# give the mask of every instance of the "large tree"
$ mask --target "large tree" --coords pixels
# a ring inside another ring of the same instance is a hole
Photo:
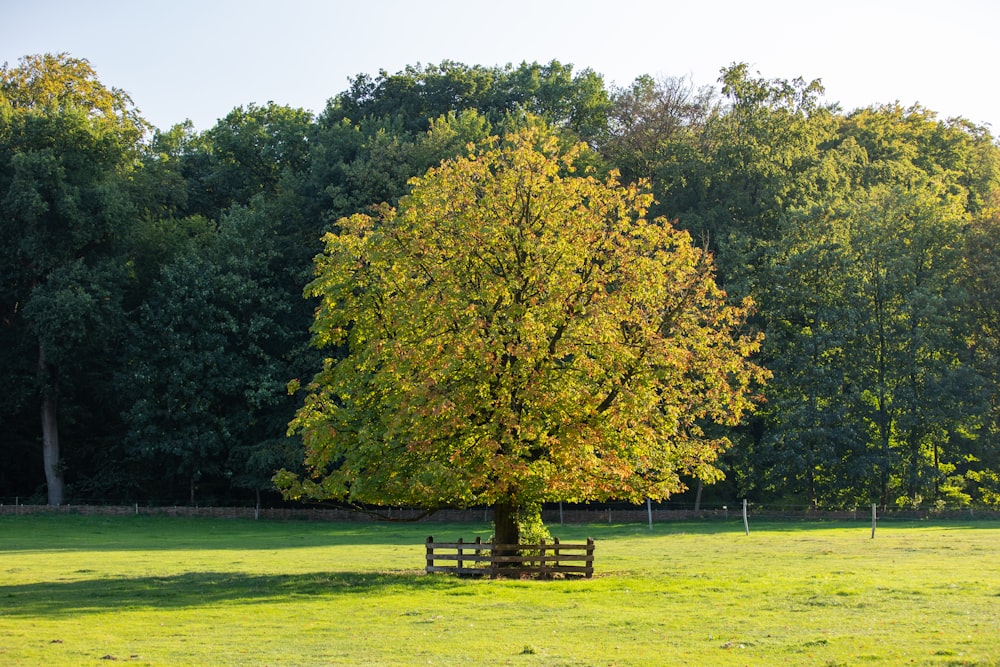
[[[142,470],[154,469],[157,483],[148,484],[147,492],[174,493],[176,480],[183,480],[193,505],[198,484],[222,480],[257,491],[269,489],[274,470],[302,456],[284,436],[284,426],[295,410],[284,389],[288,377],[300,371],[296,364],[306,341],[306,322],[291,311],[297,300],[284,279],[284,262],[277,222],[263,212],[237,207],[225,215],[217,230],[203,232],[164,265],[137,314],[130,336],[130,363],[124,378],[131,391],[132,403],[125,416],[130,457]]]
[[[393,119],[398,122],[397,132],[421,132],[427,129],[430,120],[449,113],[476,108],[495,124],[511,113],[526,112],[538,115],[554,126],[568,129],[588,141],[604,133],[611,104],[601,75],[587,68],[575,73],[572,66],[554,60],[546,64],[522,62],[517,68],[510,64],[500,67],[469,66],[451,61],[444,61],[439,65],[409,66],[394,75],[382,70],[376,78],[362,73],[352,80],[350,88],[330,100],[324,116],[341,118],[357,125],[364,119]]]
[[[122,263],[115,256],[116,244],[131,216],[124,182],[135,164],[138,147],[146,127],[125,92],[103,86],[86,60],[49,54],[22,58],[18,67],[0,67],[0,267],[0,298],[6,391],[22,395],[18,409],[36,402],[40,410],[43,459],[49,505],[64,502],[64,465],[59,440],[60,401],[76,383],[81,394],[94,393],[93,377],[106,378],[105,366],[117,331]],[[84,377],[88,364],[94,375]]]
[[[965,240],[965,259],[961,281],[969,293],[975,295],[975,300],[969,299],[974,322],[970,350],[974,356],[974,363],[982,377],[993,380],[985,383],[983,394],[985,405],[981,412],[982,421],[978,428],[978,438],[968,459],[981,461],[980,469],[965,474],[979,485],[978,499],[987,504],[1000,505],[1000,387],[995,380],[1000,377],[1000,251],[1000,207],[996,206],[975,222]]]
[[[584,146],[564,149],[549,131],[530,127],[489,142],[414,179],[412,191],[397,207],[339,220],[340,232],[326,235],[326,251],[317,258],[317,277],[306,292],[321,299],[314,325],[315,343],[333,352],[313,381],[291,429],[302,433],[307,447],[306,478],[282,472],[276,479],[287,495],[430,507],[487,504],[495,509],[495,539],[500,543],[518,543],[520,522],[536,517],[542,501],[665,498],[683,489],[681,474],[714,480],[719,474],[712,464],[727,441],[705,435],[705,423],[737,421],[751,405],[751,388],[765,373],[747,359],[758,347],[758,339],[738,332],[750,304],[730,305],[714,281],[711,258],[665,220],[646,220],[651,197],[639,188],[575,173]]]

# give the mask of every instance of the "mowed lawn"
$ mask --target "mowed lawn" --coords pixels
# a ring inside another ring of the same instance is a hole
[[[752,522],[748,537],[741,522],[682,522],[645,525],[552,526],[552,533],[566,540],[596,538],[596,575],[592,580],[516,581],[471,580],[423,573],[425,537],[447,540],[490,536],[488,524],[418,524],[283,522],[146,517],[58,516],[0,516],[0,665],[477,665],[571,666],[592,665],[1000,665],[1000,524],[993,522],[882,522],[873,540],[867,522]]]

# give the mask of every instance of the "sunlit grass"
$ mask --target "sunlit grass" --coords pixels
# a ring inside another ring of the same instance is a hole
[[[738,522],[637,525],[554,526],[553,533],[564,539],[597,539],[595,579],[541,582],[472,580],[423,573],[423,541],[429,533],[442,540],[490,535],[487,524],[342,524],[136,517],[113,518],[21,516],[0,519],[0,665],[106,665],[113,661],[144,665],[442,665],[469,662],[480,665],[854,665],[859,664],[1000,665],[1000,523],[883,523],[874,540],[866,523],[771,523],[752,526],[748,537]]]

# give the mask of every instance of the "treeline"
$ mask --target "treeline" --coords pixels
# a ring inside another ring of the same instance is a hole
[[[64,54],[26,57],[0,74],[0,495],[52,502],[233,503],[273,494],[273,471],[302,465],[302,444],[285,433],[299,400],[285,391],[289,380],[311,378],[324,361],[309,343],[314,304],[301,297],[323,235],[343,216],[399,200],[410,178],[505,129],[541,122],[590,146],[589,164],[599,172],[618,170],[626,181],[645,179],[658,201],[651,213],[675,220],[715,254],[719,280],[733,299],[754,298],[753,325],[766,335],[760,360],[773,373],[754,416],[727,434],[734,444],[723,460],[728,479],[704,493],[834,508],[877,502],[888,506],[1000,504],[1000,385],[997,372],[1000,318],[1000,149],[987,129],[919,107],[877,106],[847,112],[824,100],[820,82],[763,79],[740,63],[723,69],[717,86],[698,87],[686,79],[640,77],[627,88],[609,87],[598,73],[558,63],[479,68],[451,62],[356,78],[317,115],[274,103],[239,107],[203,133],[184,123],[165,130],[149,127],[124,91],[103,85],[88,63]]]

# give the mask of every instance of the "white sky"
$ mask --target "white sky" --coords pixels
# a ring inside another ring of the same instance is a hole
[[[189,117],[199,131],[207,129],[236,106],[270,101],[321,112],[327,99],[348,88],[348,79],[360,73],[396,72],[408,64],[454,61],[488,66],[555,59],[604,74],[605,82],[626,86],[639,74],[688,76],[698,85],[715,85],[722,66],[744,61],[766,78],[822,79],[828,102],[840,102],[846,110],[878,103],[921,104],[943,117],[962,116],[978,123],[991,123],[993,135],[1000,134],[1000,88],[997,74],[1000,3],[995,0],[825,0],[685,0],[681,1],[595,0],[437,0],[421,2],[401,0],[130,0],[0,0],[0,60],[13,65],[26,54],[67,52],[90,61],[104,84],[126,90],[149,121],[164,129]]]

